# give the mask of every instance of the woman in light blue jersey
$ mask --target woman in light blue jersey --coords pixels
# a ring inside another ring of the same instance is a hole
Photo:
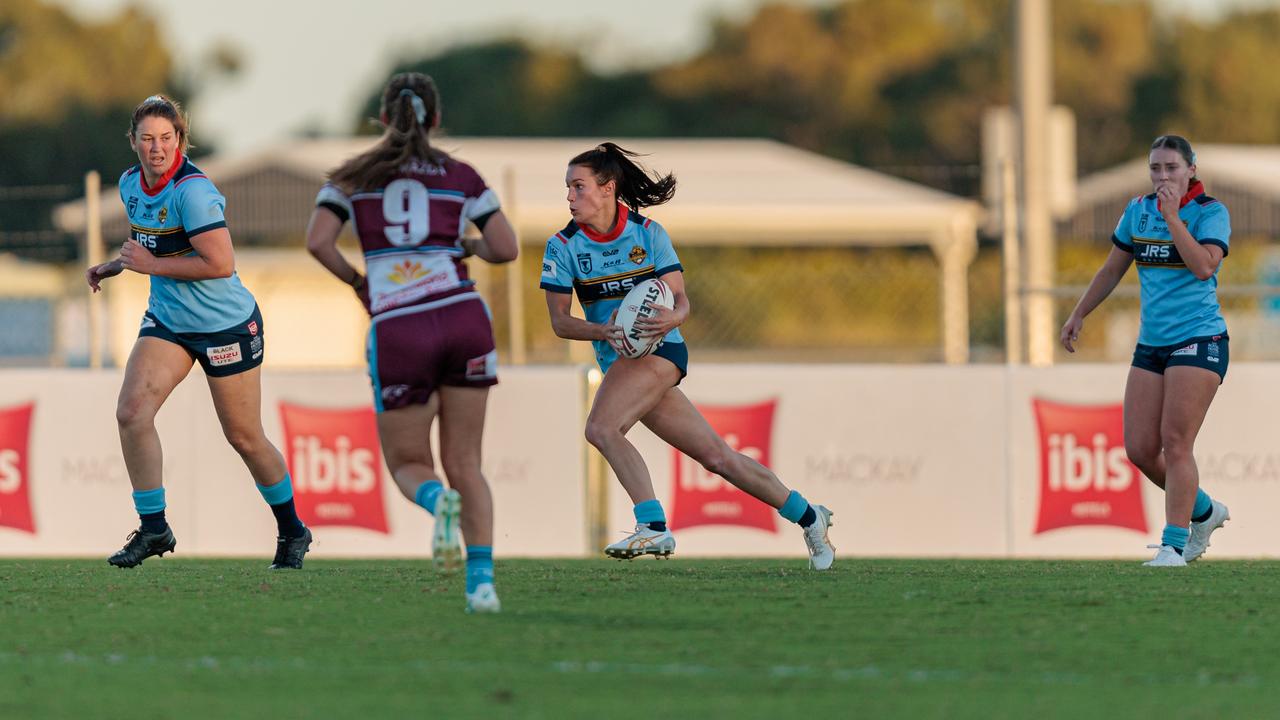
[[[1141,327],[1124,398],[1124,440],[1129,458],[1151,481],[1166,491],[1166,523],[1155,557],[1144,565],[1156,567],[1177,567],[1198,559],[1209,545],[1209,536],[1229,519],[1227,507],[1200,490],[1198,471],[1193,454],[1194,442],[1219,385],[1225,378],[1229,357],[1227,329],[1216,295],[1217,272],[1230,247],[1230,219],[1224,204],[1206,194],[1196,174],[1196,156],[1187,140],[1174,134],[1157,137],[1150,150],[1149,169],[1153,192],[1130,201],[1112,237],[1114,247],[1061,330],[1061,343],[1072,353],[1086,316],[1110,294],[1132,263],[1137,262],[1141,289]]]
[[[636,530],[627,537],[604,548],[607,555],[626,560],[644,555],[669,556],[676,547],[644,460],[625,435],[638,422],[713,473],[778,510],[783,517],[801,526],[813,568],[824,571],[833,563],[834,549],[827,538],[832,513],[821,505],[810,505],[799,493],[788,489],[770,470],[748,456],[731,449],[677,386],[686,374],[688,352],[678,329],[691,312],[683,281],[683,271],[666,231],[657,223],[638,214],[641,208],[665,203],[673,197],[676,184],[673,174],[653,179],[631,159],[636,155],[609,142],[573,157],[565,174],[571,222],[548,241],[541,279],[554,332],[564,339],[594,341],[598,364],[605,375],[587,420],[586,439],[604,455],[635,506]],[[612,322],[622,299],[636,282],[655,277],[667,283],[675,297],[673,309],[658,308],[650,317],[635,322],[643,338],[664,338],[655,353],[633,360],[617,353],[623,331]],[[577,292],[587,319],[571,316],[571,294]]]
[[[115,414],[140,526],[108,561],[118,567],[135,567],[151,556],[173,551],[177,543],[165,517],[162,450],[154,419],[160,407],[197,361],[202,365],[225,437],[242,458],[278,522],[278,539],[272,568],[300,568],[312,536],[296,515],[290,480],[283,457],[266,437],[261,422],[260,366],[264,355],[264,324],[254,299],[236,275],[231,237],[224,218],[224,199],[207,177],[184,155],[189,145],[188,123],[178,104],[160,94],[146,99],[134,110],[128,136],[140,163],[121,175],[120,192],[132,229],[117,258],[86,270],[87,282],[96,293],[102,281],[126,270],[151,276],[151,293],[137,341],[128,360]]]

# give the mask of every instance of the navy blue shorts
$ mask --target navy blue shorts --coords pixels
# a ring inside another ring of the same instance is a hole
[[[200,365],[208,377],[225,377],[235,375],[260,366],[264,358],[264,335],[263,318],[257,305],[247,320],[224,330],[210,333],[182,333],[174,332],[164,325],[149,311],[145,313],[138,337],[155,337],[179,345]]]
[[[1219,335],[1196,337],[1169,346],[1154,346],[1138,344],[1133,355],[1132,366],[1160,374],[1164,374],[1166,368],[1176,366],[1191,366],[1207,369],[1219,375],[1221,383],[1225,378],[1229,361],[1229,339],[1226,333]]]
[[[687,376],[687,372],[689,355],[686,343],[682,342],[677,343],[667,342],[663,342],[652,354],[655,356],[664,358],[674,364],[680,372],[680,377],[677,381],[676,386]]]

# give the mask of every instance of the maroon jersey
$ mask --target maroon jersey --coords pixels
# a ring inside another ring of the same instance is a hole
[[[418,160],[405,165],[384,188],[362,191],[350,196],[332,184],[326,184],[317,195],[316,203],[333,211],[344,221],[351,219],[365,258],[371,313],[375,315],[396,308],[415,304],[473,284],[462,260],[461,237],[468,221],[481,225],[500,208],[497,197],[471,165],[449,158],[440,165]]]

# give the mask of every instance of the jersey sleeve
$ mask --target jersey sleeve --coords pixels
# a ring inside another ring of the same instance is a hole
[[[1132,215],[1141,202],[1141,196],[1129,202],[1121,216],[1111,239],[1113,244],[1120,249],[1133,254],[1132,223]]]
[[[1223,251],[1224,257],[1228,254],[1231,230],[1228,210],[1222,203],[1216,201],[1203,207],[1200,220],[1196,229],[1195,237],[1199,243],[1219,246]]]
[[[568,247],[558,236],[553,236],[547,243],[542,265],[540,288],[553,292],[568,294],[572,293],[573,283],[572,266],[570,265]]]
[[[224,217],[225,199],[210,180],[202,176],[182,181],[174,188],[177,192],[176,208],[188,237],[193,237],[202,233],[227,226]]]
[[[353,213],[352,205],[349,197],[336,186],[327,182],[318,192],[315,202],[316,206],[326,208],[332,212],[344,223],[348,221]]]
[[[659,277],[669,272],[684,270],[683,269],[666,229],[656,222],[650,221],[649,228],[654,258],[655,273]]]
[[[483,231],[484,226],[490,217],[500,209],[500,203],[498,197],[473,168],[466,166],[469,171],[469,176],[464,187],[465,198],[462,213],[464,218],[473,223]]]

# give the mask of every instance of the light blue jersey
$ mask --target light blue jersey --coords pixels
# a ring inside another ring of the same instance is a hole
[[[1217,269],[1209,279],[1200,280],[1185,266],[1158,206],[1157,196],[1153,193],[1132,200],[1123,213],[1112,239],[1117,247],[1133,254],[1138,267],[1141,292],[1141,326],[1138,343],[1152,346],[1168,346],[1196,337],[1226,334],[1226,324],[1216,295]],[[1204,194],[1202,183],[1192,183],[1178,215],[1198,243],[1219,246],[1227,255],[1231,231],[1228,211],[1221,202]]]
[[[606,235],[599,235],[572,222],[548,241],[543,261],[540,287],[548,291],[568,294],[576,292],[589,322],[606,324],[629,290],[641,281],[682,269],[667,232],[657,223],[619,205],[616,224]],[[617,358],[616,352],[606,341],[592,341],[601,371],[606,372]],[[664,336],[663,343],[684,343],[677,327]]]
[[[132,167],[121,176],[119,183],[120,196],[129,217],[132,238],[158,257],[187,256],[195,254],[189,238],[226,226],[224,215],[225,200],[210,180],[184,156],[154,187],[147,187],[139,165]],[[193,281],[181,280],[152,275],[148,311],[171,331],[207,333],[220,331],[244,322],[253,313],[256,302],[234,272],[230,277]]]

